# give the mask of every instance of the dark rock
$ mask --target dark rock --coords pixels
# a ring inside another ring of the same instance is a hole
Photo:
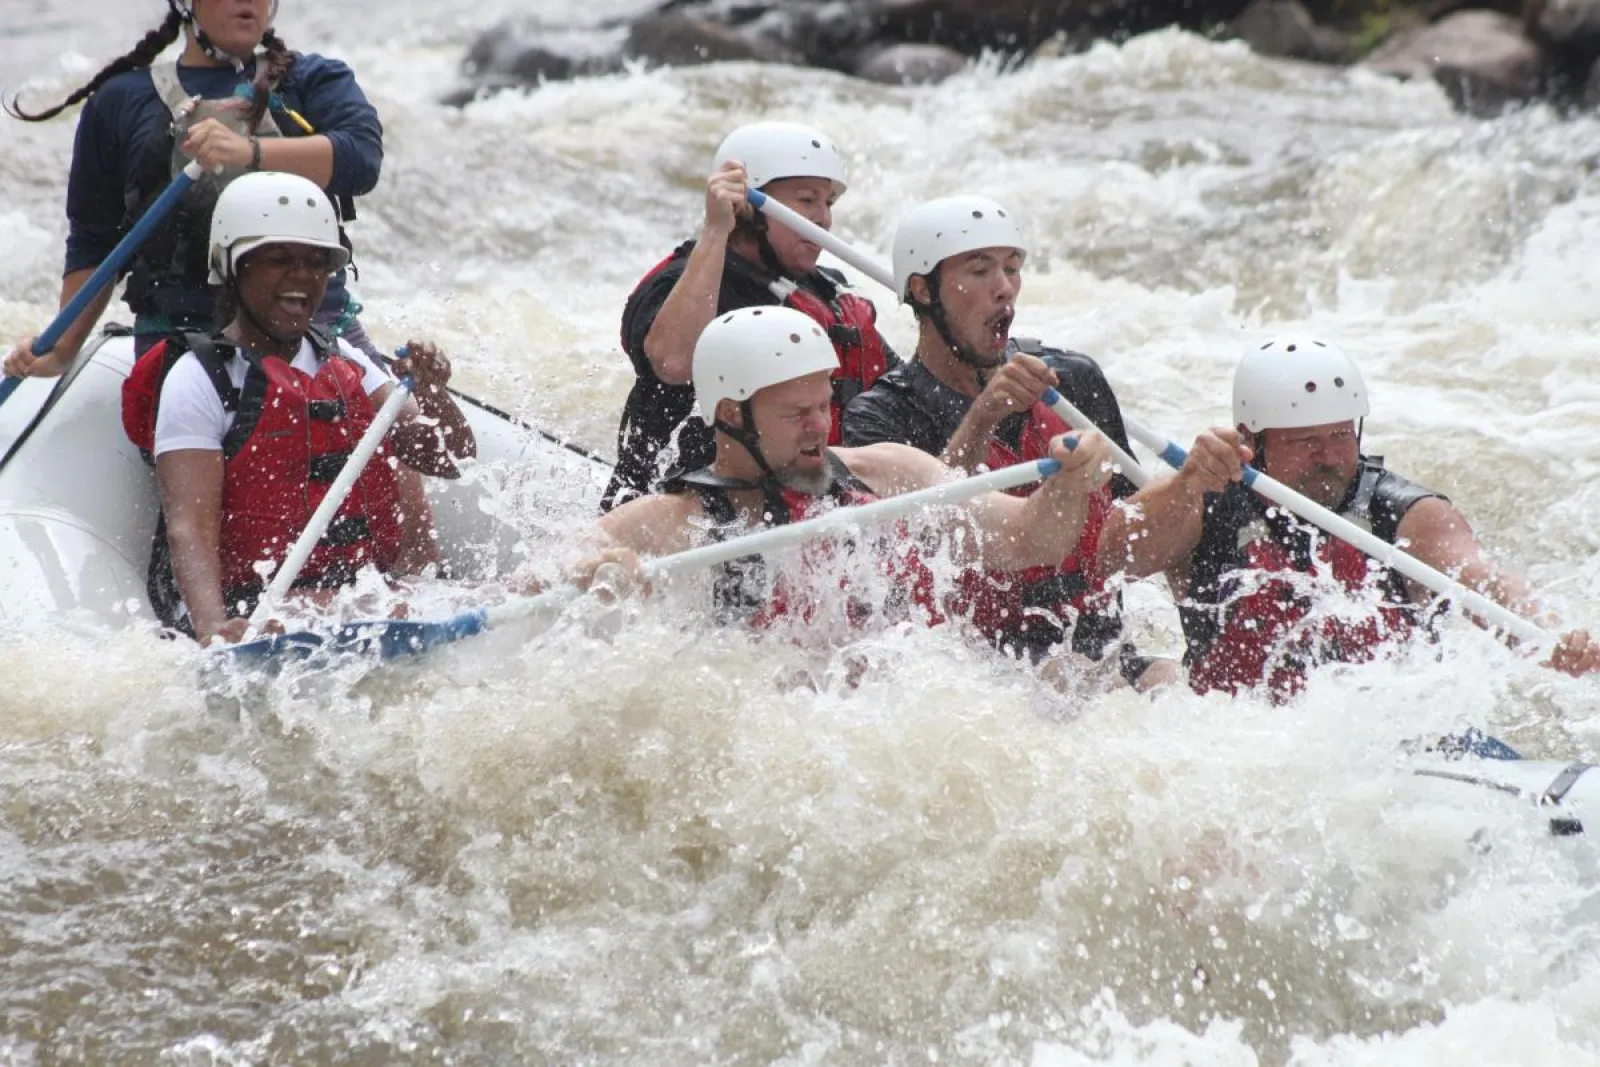
[[[968,57],[944,46],[921,44],[897,44],[870,50],[860,57],[853,71],[858,77],[881,83],[899,85],[934,84],[941,82],[966,68],[969,62]]]
[[[1524,24],[1528,36],[1578,66],[1585,69],[1600,56],[1600,0],[1530,0],[1523,8]]]
[[[1130,34],[1172,25],[1196,28],[1237,18],[1249,0],[876,0],[883,40],[941,44],[972,55],[986,49],[1009,51],[1033,51],[1057,33],[1077,34],[1089,30],[1099,34]]]
[[[698,17],[683,11],[670,11],[645,17],[634,23],[628,34],[623,52],[629,57],[666,65],[692,65],[721,61],[752,60],[798,64],[804,58],[800,53],[758,32]]]
[[[1582,96],[1582,102],[1584,106],[1592,109],[1600,107],[1600,60],[1596,60],[1590,68]]]
[[[620,70],[623,64],[620,47],[623,37],[621,29],[575,32],[548,27],[533,19],[509,18],[494,24],[476,39],[463,62],[463,71],[472,83],[446,97],[445,102],[458,105],[501,89],[534,86],[543,82]]]
[[[1380,72],[1406,78],[1432,77],[1440,83],[1461,109],[1477,114],[1492,114],[1510,104],[1530,100],[1542,91],[1546,78],[1546,62],[1539,47],[1523,35],[1520,20],[1497,12],[1469,10],[1453,13],[1434,25],[1401,33],[1378,47],[1364,64]]]
[[[1300,0],[1254,0],[1232,25],[1232,31],[1260,55],[1312,60],[1331,63],[1346,62],[1353,58],[1354,49],[1349,37],[1331,28],[1318,26]]]
[[[874,8],[867,4],[845,0],[826,0],[822,2],[806,2],[802,0],[773,7],[742,26],[743,30],[769,40],[802,57],[804,62],[810,65],[843,71],[852,70],[861,51],[871,44],[878,30]]]

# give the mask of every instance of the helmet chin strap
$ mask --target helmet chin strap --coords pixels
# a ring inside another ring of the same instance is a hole
[[[742,445],[755,461],[763,476],[758,483],[748,483],[747,488],[760,489],[763,494],[763,505],[767,521],[789,522],[789,508],[782,495],[782,482],[767,460],[760,447],[760,434],[754,428],[752,400],[746,399],[740,402],[740,410],[743,426],[737,427],[720,419],[713,420],[713,426]]]
[[[740,402],[740,412],[743,426],[737,427],[720,419],[714,419],[713,426],[740,444],[752,457],[766,479],[776,479],[776,473],[770,465],[760,447],[760,434],[754,429],[753,410],[753,402],[750,398]]]
[[[193,10],[193,0],[169,0],[169,6],[190,29],[197,44],[204,54],[217,62],[231,64],[238,73],[243,71],[246,59],[224,51],[216,46],[201,28]],[[275,18],[278,8],[277,0],[272,1],[267,20],[269,27]]]
[[[757,217],[754,223],[758,253],[762,264],[774,277],[792,280],[780,262],[770,242],[766,217],[762,215]]]
[[[1004,362],[1003,356],[998,360],[985,359],[957,340],[951,327],[941,300],[938,272],[936,267],[933,272],[923,276],[928,284],[930,298],[929,303],[920,307],[927,311],[929,318],[938,334],[954,355],[958,361],[977,370],[980,386],[986,384],[988,373],[998,369]]]

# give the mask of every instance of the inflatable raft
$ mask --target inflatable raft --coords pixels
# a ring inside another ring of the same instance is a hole
[[[125,436],[120,419],[121,387],[135,360],[133,338],[113,329],[99,335],[69,374],[57,379],[25,379],[0,409],[0,626],[51,613],[87,613],[119,627],[132,618],[153,618],[144,587],[159,507],[154,471]],[[592,514],[611,471],[608,464],[459,393],[457,399],[476,433],[479,454],[475,470],[515,466],[518,475],[560,488],[559,499],[576,513]],[[514,564],[516,547],[523,534],[486,499],[491,480],[469,474],[457,481],[426,478],[441,547],[453,575],[470,578]]]

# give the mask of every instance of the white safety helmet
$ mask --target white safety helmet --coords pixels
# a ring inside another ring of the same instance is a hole
[[[761,306],[736,310],[712,320],[697,339],[693,356],[693,381],[700,412],[707,421],[714,419],[716,406],[723,399],[745,402],[761,389],[823,371],[833,372],[839,368],[837,352],[818,322],[801,312],[787,307]]]
[[[323,190],[307,178],[286,173],[262,172],[243,175],[229,183],[220,194],[213,211],[209,245],[210,285],[223,285],[234,277],[239,259],[264,244],[289,243],[325,248],[330,252],[331,269],[337,270],[347,265],[350,256],[341,243],[337,214]]]
[[[1338,347],[1307,337],[1278,337],[1248,351],[1237,366],[1233,391],[1234,423],[1256,433],[1266,429],[1289,429],[1359,420],[1370,414],[1370,403],[1363,377],[1353,360]]]
[[[787,178],[821,178],[831,181],[836,196],[844,194],[847,186],[845,166],[841,155],[831,139],[815,128],[788,122],[760,122],[739,127],[727,135],[717,150],[712,165],[713,173],[729,160],[739,160],[746,169],[749,186],[758,190],[774,181]]]
[[[957,196],[929,201],[911,210],[900,221],[894,241],[893,264],[896,288],[902,301],[906,300],[909,281],[914,275],[928,275],[944,260],[956,255],[992,247],[1014,248],[1025,256],[1026,248],[1016,218],[997,202],[981,196]]]

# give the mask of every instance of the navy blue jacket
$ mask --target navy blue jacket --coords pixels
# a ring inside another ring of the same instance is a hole
[[[157,92],[149,70],[140,69],[112,77],[84,106],[77,129],[67,195],[68,230],[64,274],[95,267],[107,257],[118,241],[130,198],[137,200],[137,170],[153,137],[165,137],[172,117]],[[317,132],[331,139],[334,157],[333,175],[327,190],[331,196],[360,196],[375,188],[382,163],[382,130],[380,120],[345,63],[319,56],[297,53],[280,92]],[[253,78],[253,66],[238,74],[230,67],[179,67],[179,81],[188,93],[207,99],[225,99]],[[343,302],[343,274],[330,281],[328,303]],[[300,132],[286,115],[274,107],[274,121],[287,132]]]

